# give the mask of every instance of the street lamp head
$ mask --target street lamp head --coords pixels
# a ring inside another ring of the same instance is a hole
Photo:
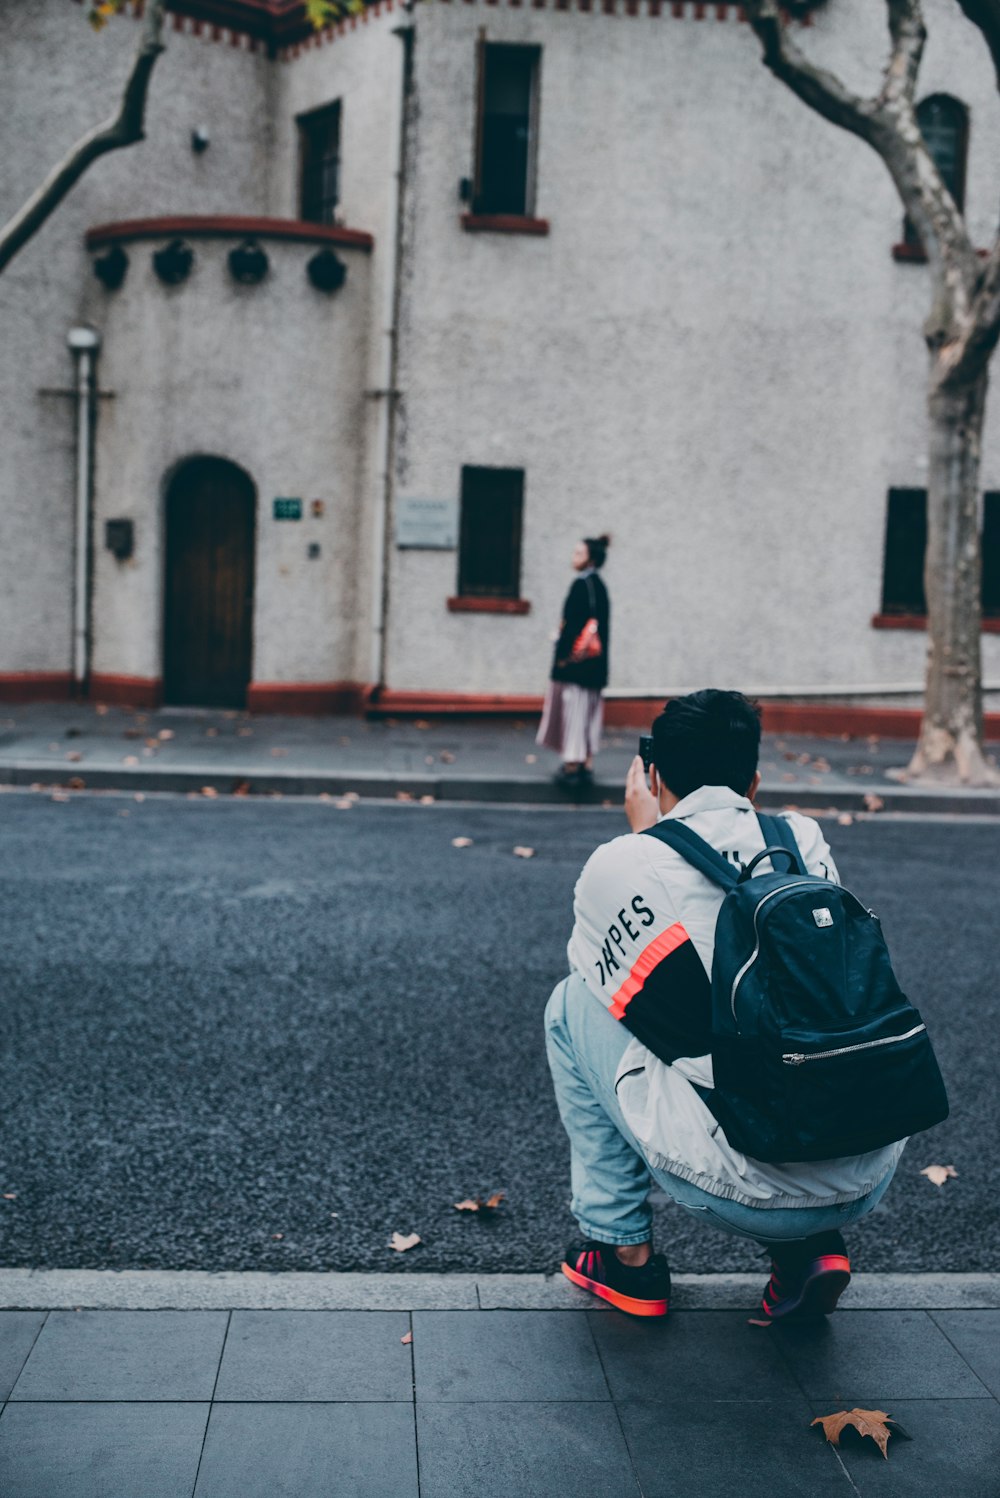
[[[72,327],[67,336],[68,345],[73,352],[94,351],[100,349],[101,339],[100,334],[97,329],[87,325]]]

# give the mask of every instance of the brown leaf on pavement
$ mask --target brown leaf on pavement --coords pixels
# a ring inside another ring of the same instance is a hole
[[[505,1194],[503,1191],[494,1193],[488,1198],[485,1204],[488,1210],[494,1210],[499,1207],[505,1198]]]
[[[439,755],[440,762],[449,763],[453,763],[455,760],[455,755],[447,750],[442,750]]]
[[[837,819],[840,826],[852,826],[854,818],[850,813],[845,812],[840,814]]]
[[[810,1425],[821,1425],[827,1441],[839,1446],[841,1433],[848,1427],[857,1430],[861,1436],[872,1437],[887,1460],[887,1449],[889,1437],[893,1432],[888,1426],[893,1423],[890,1416],[884,1411],[855,1408],[850,1411],[842,1411],[814,1419]]]
[[[820,757],[813,760],[813,768],[821,773],[825,773],[830,771],[831,767],[828,761],[824,757]]]
[[[473,845],[473,839],[461,836],[451,839],[452,847],[463,849]]]
[[[129,766],[133,766],[139,763],[138,757],[134,755],[128,755],[123,757],[122,764]]]
[[[65,755],[65,759],[69,762],[77,762],[81,761],[83,757],[81,752],[77,751],[71,751]]]
[[[426,794],[419,797],[420,804],[425,805],[434,804],[435,800],[434,795]]]
[[[387,1246],[398,1252],[406,1252],[419,1244],[423,1241],[418,1234],[414,1233],[405,1236],[397,1232],[393,1232],[391,1241]]]
[[[866,810],[872,813],[876,813],[884,809],[884,800],[879,796],[873,793],[866,793],[863,798]]]
[[[943,1166],[936,1163],[922,1169],[920,1173],[928,1178],[930,1182],[939,1187],[943,1186],[948,1179],[957,1178],[959,1174],[952,1165]]]
[[[513,852],[515,856],[526,859],[531,858],[536,855],[534,848],[523,846],[515,846]]]
[[[202,786],[200,793],[202,797],[211,798],[217,797],[218,793],[217,788],[210,786]]]
[[[3,1193],[3,1200],[17,1200],[17,1194],[12,1192]]]
[[[410,802],[414,799],[412,793],[400,790],[395,793],[395,800],[402,802]]]
[[[108,705],[101,703],[95,704],[95,713],[99,716],[105,716],[108,712]]]
[[[159,731],[157,737],[162,741],[172,740],[175,735],[174,731],[168,728],[164,728]]]
[[[400,1340],[403,1345],[410,1345],[413,1341],[413,1336],[412,1331],[409,1331],[402,1336]]]
[[[67,783],[69,789],[78,791],[85,789],[85,780],[77,775],[69,779]]]
[[[533,764],[537,762],[537,755],[533,754],[526,754],[525,757],[525,762],[529,764]]]
[[[416,720],[413,725],[416,730],[428,730],[431,726],[429,722],[425,720]]]
[[[160,739],[151,737],[145,739],[145,744],[147,748],[154,749],[158,748],[160,743]]]
[[[244,797],[249,795],[251,790],[250,782],[246,781],[242,781],[233,788],[232,795],[240,797]]]
[[[494,1193],[484,1200],[482,1196],[467,1199],[453,1204],[456,1210],[480,1213],[491,1213],[498,1209],[505,1199],[505,1193],[501,1191]]]

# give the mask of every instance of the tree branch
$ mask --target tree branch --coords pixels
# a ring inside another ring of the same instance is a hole
[[[873,138],[875,109],[872,103],[853,94],[832,74],[812,64],[790,38],[783,22],[777,0],[744,0],[744,11],[761,44],[764,64],[799,97],[824,118],[870,142]]]
[[[958,0],[959,5],[968,19],[981,30],[989,47],[996,72],[998,89],[1000,89],[1000,0]]]
[[[1000,339],[1000,234],[990,254],[960,335],[942,346],[939,352],[938,363],[941,371],[937,383],[942,387],[963,385],[975,380],[983,372]]]
[[[892,53],[887,67],[879,102],[887,106],[898,105],[913,108],[917,80],[926,40],[926,30],[921,12],[919,0],[887,0],[889,30],[892,43]]]
[[[141,37],[117,114],[82,137],[13,218],[0,232],[0,272],[32,237],[53,212],[92,163],[104,154],[143,140],[145,107],[152,70],[164,46],[162,38],[166,0],[147,0]]]

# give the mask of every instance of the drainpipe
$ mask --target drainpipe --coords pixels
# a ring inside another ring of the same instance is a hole
[[[391,542],[391,520],[395,455],[399,313],[401,293],[403,249],[403,206],[407,170],[409,115],[409,98],[412,86],[415,30],[412,20],[395,30],[403,46],[396,138],[396,157],[390,213],[389,236],[393,256],[391,272],[386,281],[382,317],[384,343],[379,388],[372,392],[380,401],[376,446],[382,457],[374,539],[374,575],[370,677],[376,696],[385,683]]]
[[[75,362],[76,457],[75,554],[73,609],[73,679],[77,697],[82,697],[86,692],[90,669],[90,586],[91,520],[93,489],[93,437],[96,420],[96,390],[95,367],[100,345],[100,334],[88,325],[71,328],[67,340]]]

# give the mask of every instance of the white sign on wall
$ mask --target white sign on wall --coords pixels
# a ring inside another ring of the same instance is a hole
[[[402,498],[398,501],[396,519],[396,544],[398,548],[454,550],[458,543],[458,499]]]

